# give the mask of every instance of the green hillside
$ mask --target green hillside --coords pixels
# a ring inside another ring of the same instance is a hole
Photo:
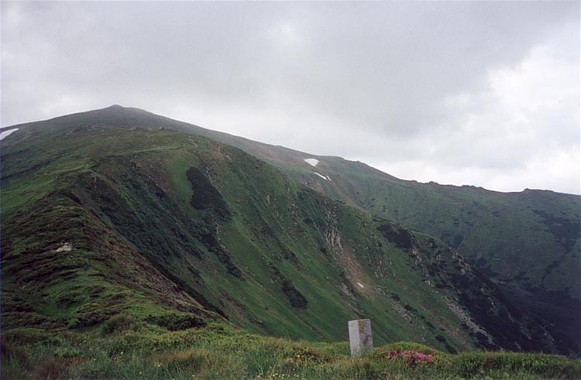
[[[452,186],[401,180],[359,162],[348,161],[338,157],[318,156],[278,146],[273,146],[175,121],[139,110],[132,111],[149,121],[142,124],[164,123],[174,129],[190,131],[239,148],[274,165],[287,175],[313,189],[367,211],[374,216],[392,220],[409,227],[438,237],[460,252],[470,261],[497,281],[542,296],[548,292],[550,297],[558,297],[565,303],[573,303],[572,310],[580,305],[574,302],[581,300],[581,277],[577,275],[581,264],[581,196],[529,189],[519,193],[501,193],[470,186]],[[309,158],[320,160],[315,169],[304,160]],[[317,176],[315,172],[327,176],[330,180]],[[505,265],[509,262],[517,265]]]
[[[291,178],[319,192],[365,211],[376,217],[392,220],[410,228],[437,237],[461,253],[469,263],[485,274],[500,287],[506,297],[524,309],[538,316],[557,338],[557,344],[579,354],[581,350],[581,253],[581,196],[529,189],[519,193],[501,193],[470,186],[460,187],[401,180],[358,162],[349,161],[336,157],[317,156],[280,147],[260,143],[212,131],[202,130],[203,134],[236,146],[274,165]],[[304,160],[311,158],[319,161],[315,168]]]
[[[398,180],[359,163],[354,163],[335,158],[319,158],[318,171],[332,180],[326,181],[313,174],[307,163],[278,165],[292,178],[337,199],[341,199],[376,216],[390,219],[412,228],[438,237],[457,250],[473,265],[496,282],[510,299],[546,320],[562,344],[579,353],[581,338],[581,286],[579,273],[581,266],[581,202],[579,196],[532,190],[527,190],[521,193],[499,193],[473,187],[442,186],[433,183],[425,184]]]
[[[1,162],[2,205],[2,321],[4,357],[16,357],[20,346],[32,345],[28,352],[72,345],[75,352],[87,349],[77,339],[121,330],[180,331],[230,325],[254,333],[309,341],[346,342],[348,319],[371,318],[376,346],[403,340],[422,343],[450,353],[478,348],[573,353],[575,348],[521,304],[513,303],[498,287],[440,238],[406,228],[388,215],[368,213],[363,206],[328,197],[295,180],[281,170],[234,147],[199,135],[198,128],[136,110],[115,107],[17,126],[18,130],[2,141]],[[71,342],[60,341],[57,336],[71,336]]]

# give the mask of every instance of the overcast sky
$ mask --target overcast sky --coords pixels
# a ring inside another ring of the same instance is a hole
[[[578,1],[490,2],[178,2],[1,2],[1,126],[6,126],[119,104],[143,109],[208,128],[321,155],[333,155],[364,162],[399,178],[459,185],[468,184],[503,191],[520,191],[528,187],[580,194],[580,5]]]

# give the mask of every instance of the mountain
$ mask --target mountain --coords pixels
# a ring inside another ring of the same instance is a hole
[[[248,331],[297,339],[337,341],[347,339],[346,320],[371,317],[376,344],[402,339],[425,343],[452,352],[480,347],[579,354],[579,349],[566,327],[553,325],[544,311],[557,298],[535,299],[539,291],[578,302],[577,279],[563,275],[578,259],[579,239],[570,223],[579,212],[578,197],[532,192],[520,194],[518,200],[531,206],[514,217],[516,195],[491,193],[480,189],[444,187],[401,181],[358,163],[327,157],[317,157],[214,132],[135,109],[114,107],[10,127],[18,130],[2,140],[1,165],[2,195],[2,323],[5,331],[27,328],[64,330],[92,329],[124,314],[174,330],[225,320]],[[508,259],[509,249],[493,251],[488,247],[511,233],[516,241],[530,240],[548,251],[534,260],[545,262],[559,253],[562,258],[546,275],[537,275],[538,266],[523,260],[524,275],[511,279],[495,261]],[[561,237],[562,251],[548,252],[553,246],[547,235]],[[533,304],[515,294],[526,291],[538,304]],[[463,237],[459,243],[443,232],[449,230]],[[478,257],[469,247],[486,246]],[[317,158],[316,168],[304,158]],[[523,220],[531,213],[538,216],[531,221]],[[497,219],[481,220],[490,213]],[[568,318],[578,321],[578,312]]]
[[[541,318],[546,326],[558,337],[559,345],[581,353],[581,228],[581,196],[529,189],[519,193],[502,193],[471,186],[450,186],[401,180],[359,162],[348,161],[338,157],[318,156],[253,141],[213,131],[197,131],[201,134],[235,146],[272,164],[291,178],[321,193],[367,212],[373,216],[390,220],[438,238],[461,253],[469,263],[490,278],[510,301]]]

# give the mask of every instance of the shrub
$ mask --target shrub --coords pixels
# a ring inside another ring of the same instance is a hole
[[[173,331],[183,330],[191,328],[203,327],[207,324],[203,319],[193,314],[186,314],[171,313],[163,315],[149,316],[146,319],[147,322],[153,323],[168,330]]]
[[[137,326],[137,322],[132,316],[122,313],[114,316],[105,321],[103,325],[103,332],[106,334],[110,334],[122,332],[133,328]]]

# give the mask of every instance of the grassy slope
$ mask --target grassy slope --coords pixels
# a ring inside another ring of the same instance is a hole
[[[236,146],[271,163],[295,180],[336,199],[340,199],[377,217],[393,220],[419,231],[438,237],[461,252],[470,262],[493,279],[512,302],[542,318],[551,329],[563,351],[581,353],[581,278],[578,273],[581,266],[581,201],[579,196],[542,191],[529,190],[519,193],[501,193],[468,186],[459,187],[400,180],[358,162],[353,162],[334,157],[319,157],[281,147],[264,144],[203,129],[201,133]],[[315,169],[303,159],[313,157],[320,161]],[[330,177],[331,181],[327,181],[316,175],[314,171]]]
[[[94,124],[118,123],[127,127],[158,128],[163,127],[181,131],[190,131],[237,147],[271,163],[301,183],[370,212],[374,216],[396,221],[404,225],[440,238],[460,251],[482,269],[500,281],[510,282],[525,288],[561,292],[577,300],[581,299],[581,282],[576,270],[581,264],[581,204],[579,196],[528,190],[521,193],[499,193],[469,186],[459,187],[403,181],[358,162],[353,162],[334,157],[319,157],[281,147],[264,144],[169,119],[140,110],[114,106],[97,113],[89,112],[56,119],[64,127],[76,127],[88,122],[84,119],[90,114]],[[321,161],[315,170],[303,160],[309,157],[316,157]],[[312,173],[316,170],[335,179],[327,182]],[[517,265],[504,265],[508,262],[518,261]]]
[[[159,285],[148,283],[150,268],[143,277],[138,272],[140,266],[154,267],[172,281],[188,291],[187,297],[198,300],[207,309],[227,314],[232,321],[250,330],[297,338],[338,340],[347,338],[343,322],[363,314],[376,319],[376,340],[409,338],[445,347],[435,336],[441,336],[458,348],[466,348],[476,344],[466,331],[451,337],[446,331],[435,333],[420,324],[413,326],[395,310],[378,303],[386,289],[401,295],[400,302],[416,305],[433,304],[433,295],[406,261],[406,253],[392,247],[376,248],[378,257],[367,255],[369,242],[382,237],[374,233],[373,221],[353,209],[330,201],[293,183],[269,166],[236,150],[194,136],[168,131],[134,131],[86,127],[54,136],[47,152],[45,131],[36,132],[3,150],[3,201],[6,206],[3,221],[7,227],[3,238],[6,324],[16,328],[24,309],[62,326],[83,327],[99,323],[133,304],[142,286],[163,293]],[[431,323],[452,332],[459,323],[444,303],[439,296]],[[200,210],[192,206],[192,186],[195,181],[199,193],[215,184],[225,199],[223,203],[206,200]],[[388,256],[393,266],[379,274],[384,280],[372,277],[370,268],[380,256]],[[131,280],[136,281],[126,299],[111,301]],[[130,254],[122,274],[111,255]],[[38,180],[49,185],[29,196],[18,189],[29,189]],[[30,295],[17,290],[22,283],[31,283],[33,291],[44,289],[40,294]],[[368,293],[358,291],[356,281],[369,287]],[[71,252],[56,252],[66,244],[73,246]],[[42,277],[35,272],[45,267],[50,277]],[[405,273],[405,282],[395,276],[396,272]],[[89,148],[75,151],[74,144]],[[191,167],[199,168],[197,174],[191,174]],[[30,154],[34,146],[41,154]],[[95,295],[92,288],[101,289]]]
[[[505,307],[492,286],[468,269],[462,277],[456,273],[465,265],[457,255],[436,241],[390,226],[397,234],[377,229],[391,224],[321,196],[294,183],[268,165],[235,149],[193,135],[177,132],[144,113],[113,108],[94,113],[79,114],[22,127],[3,149],[3,220],[8,227],[3,238],[5,282],[7,290],[16,285],[34,254],[47,255],[47,261],[69,268],[65,258],[71,255],[84,263],[72,268],[81,273],[99,271],[92,278],[106,279],[107,286],[126,286],[127,278],[140,278],[135,269],[124,276],[109,274],[115,263],[104,266],[99,262],[103,252],[130,251],[133,265],[154,267],[166,281],[187,292],[184,297],[207,312],[225,315],[237,324],[250,330],[297,338],[335,340],[346,340],[344,321],[362,316],[374,318],[377,342],[407,338],[450,350],[463,349],[476,345],[496,347],[555,350],[550,341],[533,342],[526,336],[540,329],[532,320],[519,321],[518,313]],[[105,292],[101,303],[93,301],[78,274],[74,283],[55,275],[56,283],[38,281],[36,288],[47,286],[41,303],[25,302],[23,308],[44,316],[46,310],[59,307],[58,295],[69,292],[61,289],[72,283],[83,294],[55,317],[61,325],[76,326],[74,321],[97,309],[104,312],[89,323],[99,323],[127,306],[109,307]],[[5,296],[7,310],[22,311],[9,290]],[[66,242],[75,248],[66,256],[55,254]],[[513,314],[512,323],[498,331],[498,322]],[[465,291],[466,286],[486,290],[487,297]],[[398,243],[398,232],[410,235],[407,244]],[[468,315],[471,322],[459,327]]]
[[[364,165],[331,158],[326,161],[323,157],[320,172],[333,178],[333,183],[320,181],[304,171],[289,172],[291,176],[308,185],[340,199],[346,199],[377,216],[394,219],[403,224],[438,237],[453,246],[481,270],[496,281],[510,300],[545,319],[558,337],[559,344],[574,352],[581,353],[581,317],[579,313],[581,294],[579,271],[581,264],[581,203],[578,196],[539,191],[528,190],[522,193],[498,193],[472,187],[441,186],[436,184],[422,184],[397,180],[373,171]]]
[[[142,125],[164,125],[178,130],[191,131],[234,146],[273,164],[294,179],[314,189],[368,211],[375,216],[396,221],[402,224],[438,237],[459,250],[479,267],[500,281],[508,282],[525,288],[551,292],[558,292],[577,300],[581,299],[581,282],[577,270],[581,264],[581,202],[579,196],[542,191],[529,190],[519,193],[500,193],[469,186],[462,187],[439,185],[435,183],[426,184],[401,180],[372,168],[362,163],[349,161],[336,157],[320,157],[278,146],[273,146],[210,130],[151,114],[140,110],[130,109],[132,117],[140,120]],[[310,157],[321,161],[315,169],[303,160]],[[315,175],[314,170],[329,176],[334,180],[327,181]],[[505,265],[516,261],[518,265]]]
[[[295,376],[299,377],[412,376],[567,376],[573,378],[579,375],[578,363],[557,357],[481,354],[450,356],[438,352],[441,362],[435,367],[385,359],[386,346],[367,359],[348,359],[345,344],[296,343],[250,335],[225,325],[224,318],[250,331],[310,340],[345,341],[345,321],[359,316],[372,317],[376,344],[403,339],[423,342],[443,350],[463,350],[476,346],[549,351],[557,349],[537,322],[505,302],[490,283],[441,242],[321,196],[289,180],[276,169],[233,148],[189,134],[156,128],[155,119],[122,119],[117,111],[95,118],[94,112],[23,127],[2,144],[2,337],[3,377],[133,377],[139,372],[154,377],[228,376],[237,378]],[[136,125],[149,126],[156,130],[130,130]]]
[[[358,162],[353,162],[334,157],[319,157],[281,147],[271,146],[207,130],[208,135],[221,141],[225,141],[272,163],[291,177],[312,188],[366,210],[375,216],[394,220],[402,224],[438,237],[458,249],[468,258],[477,263],[478,267],[501,281],[511,282],[529,288],[537,288],[547,291],[563,292],[572,298],[581,299],[581,284],[577,269],[581,263],[581,202],[579,196],[542,191],[528,190],[521,193],[501,193],[468,186],[459,187],[400,180]],[[321,161],[315,169],[303,160],[310,157],[316,158]],[[327,181],[315,175],[314,170],[330,177],[333,181]],[[518,265],[505,265],[516,261]]]

